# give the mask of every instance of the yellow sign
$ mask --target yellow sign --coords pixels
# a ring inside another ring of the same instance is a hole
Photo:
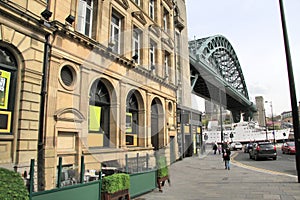
[[[126,145],[129,146],[137,146],[137,135],[135,134],[126,134]]]
[[[90,105],[89,108],[89,131],[95,131],[99,132],[100,130],[101,113],[101,107]]]
[[[11,112],[7,111],[0,111],[0,133],[6,133],[10,132],[11,126]]]
[[[190,126],[189,125],[185,125],[184,128],[184,133],[186,134],[190,134]]]
[[[5,111],[8,107],[9,88],[10,82],[10,74],[12,73],[2,70],[0,70],[0,109],[5,109]]]
[[[199,133],[200,135],[201,131],[201,127],[197,127],[197,133]]]

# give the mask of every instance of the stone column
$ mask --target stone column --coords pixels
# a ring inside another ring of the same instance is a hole
[[[138,121],[139,119],[138,128],[138,146],[141,147],[147,147],[147,139],[146,118],[147,120],[146,111],[144,110],[139,110],[138,115]]]
[[[89,92],[90,87],[89,87],[91,83],[88,81],[81,81],[80,86],[80,102],[79,109],[85,118],[85,119],[82,123],[82,131],[80,136],[79,134],[79,137],[83,145],[82,148],[83,150],[87,149],[88,143],[87,145],[88,129],[89,110]],[[89,70],[83,67],[82,66],[81,75],[81,80],[89,80]],[[81,154],[81,151],[79,151],[79,154]],[[82,155],[78,155],[79,157]]]
[[[120,136],[119,134],[120,141],[119,144],[121,148],[126,148],[126,109],[127,89],[126,84],[122,82],[120,82],[120,104],[119,113],[120,117],[119,132]]]
[[[152,97],[152,93],[147,92],[146,105],[146,134],[145,132],[146,146],[149,147],[153,147],[151,143],[151,109]]]

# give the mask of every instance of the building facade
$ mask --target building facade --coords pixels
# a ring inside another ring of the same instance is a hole
[[[40,132],[41,107],[43,99],[42,88],[45,75],[45,56],[45,47],[46,37],[52,33],[54,29],[49,26],[44,25],[41,20],[41,13],[46,7],[46,2],[38,0],[34,1],[0,1],[0,96],[0,166],[13,169],[23,174],[29,171],[29,167],[30,159],[37,161],[39,136]]]
[[[284,111],[286,112],[282,112],[281,115],[281,126],[284,127],[293,128],[293,115],[292,111]],[[298,116],[300,116],[300,102],[298,102]]]
[[[1,104],[0,110],[1,118],[1,132],[0,139],[2,150],[1,163],[14,168],[21,173],[29,169],[30,159],[35,159],[37,167],[37,190],[52,189],[56,184],[58,158],[62,156],[62,164],[64,169],[75,169],[75,176],[78,176],[81,156],[85,157],[85,169],[100,169],[101,164],[116,163],[123,167],[125,155],[133,158],[138,152],[140,157],[153,156],[155,152],[161,152],[166,155],[169,162],[180,157],[179,147],[177,135],[178,107],[190,107],[190,86],[185,1],[157,0],[110,0],[106,1],[92,0],[71,0],[58,2],[54,1],[27,0],[29,1],[0,1],[0,10],[6,14],[0,16],[1,32],[0,36]]]

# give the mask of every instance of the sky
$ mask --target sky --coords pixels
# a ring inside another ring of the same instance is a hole
[[[247,87],[250,100],[255,103],[255,96],[263,96],[264,100],[272,103],[274,115],[278,115],[285,111],[291,111],[290,90],[288,78],[287,68],[279,6],[279,0],[186,0],[187,12],[188,34],[189,40],[198,39],[210,36],[218,35],[222,35],[229,40],[235,51],[239,60]],[[297,100],[300,101],[300,14],[300,0],[283,0],[287,29],[292,60]],[[271,103],[266,103],[265,106],[267,116],[271,115]]]

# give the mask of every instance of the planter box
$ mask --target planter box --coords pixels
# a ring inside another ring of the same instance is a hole
[[[169,187],[171,185],[170,181],[169,176],[164,176],[166,177],[158,177],[157,180],[157,185],[159,189],[160,192],[162,192],[162,186],[164,186],[166,180],[167,182],[168,180]]]
[[[101,199],[106,200],[119,200],[120,198],[123,199],[130,200],[130,197],[128,189],[127,190],[123,190],[115,192],[116,193],[110,193],[112,194],[105,192],[101,194]]]
[[[160,192],[162,192],[162,191],[161,187],[164,186],[166,179],[168,182],[170,186],[169,171],[167,164],[166,157],[164,156],[158,156],[157,159],[157,168],[158,166],[157,175],[157,185],[159,189]]]

